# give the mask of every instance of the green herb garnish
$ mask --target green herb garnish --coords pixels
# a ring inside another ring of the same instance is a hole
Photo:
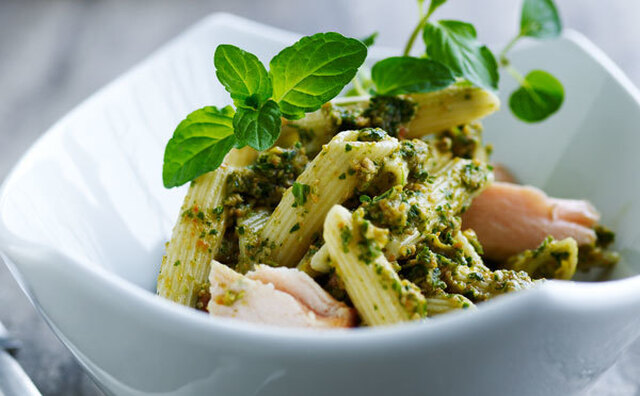
[[[292,189],[292,193],[294,197],[294,202],[293,207],[302,206],[307,202],[307,195],[311,192],[311,188],[309,185],[296,182],[293,183]]]
[[[521,17],[520,32],[509,43],[502,52],[500,58],[500,65],[519,82],[520,88],[513,92],[509,101],[509,106],[513,114],[518,118],[526,122],[538,122],[547,118],[559,110],[564,100],[564,89],[560,81],[547,71],[536,70],[529,73],[524,77],[511,63],[507,56],[509,52],[519,40],[525,37],[540,39],[558,38],[562,30],[562,24],[556,7],[553,0],[524,0]]]
[[[498,63],[492,52],[477,40],[477,34],[473,24],[451,20],[429,21],[431,15],[447,0],[433,0],[429,2],[428,11],[424,13],[424,0],[418,0],[420,18],[405,47],[404,56],[409,55],[418,34],[422,31],[423,39],[426,46],[426,58],[420,59],[436,61],[448,67],[454,76],[483,88],[493,90],[497,90],[500,76],[499,72],[500,66],[517,80],[520,86],[510,97],[510,107],[514,115],[525,122],[539,122],[556,113],[564,101],[564,90],[561,83],[550,73],[542,71],[534,71],[523,77],[513,66],[507,56],[509,52],[519,40],[525,37],[537,39],[557,38],[562,30],[561,20],[553,0],[524,0],[522,9],[519,33],[509,43],[500,54]],[[426,73],[421,77],[426,80],[431,76]],[[421,92],[408,89],[406,93]]]
[[[163,172],[163,182],[166,187],[180,186],[194,179],[202,174],[216,169],[222,162],[225,156],[236,143],[233,126],[234,109],[228,106],[221,109],[213,107],[205,107],[191,113],[177,127],[165,150]]]
[[[550,115],[554,113],[561,107],[564,97],[564,89],[562,85],[554,76],[549,73],[544,71],[537,70],[529,73],[521,83],[521,87],[512,94],[509,101],[509,105],[515,116],[526,122],[536,122],[544,120]]]
[[[379,35],[379,32],[375,31],[370,35],[366,37],[365,37],[360,40],[365,46],[370,47],[374,45],[378,35]]]
[[[371,76],[376,88],[377,95],[395,95],[408,93],[429,92],[440,90],[445,88],[454,83],[455,80],[451,70],[444,65],[430,59],[418,58],[407,56],[393,57],[387,58],[378,62],[373,66]]]
[[[425,43],[427,56],[449,67],[455,76],[465,79],[475,85],[492,91],[498,88],[499,76],[497,63],[491,51],[477,40],[477,34],[473,25],[465,22],[449,20],[444,20],[433,23],[427,23],[423,31],[423,39]]]
[[[325,103],[335,97],[354,76],[366,57],[367,49],[361,41],[330,32],[304,37],[272,58],[269,72],[255,55],[231,45],[219,45],[214,56],[216,75],[233,100],[236,110],[230,106],[220,109],[210,106],[195,111],[179,124],[165,150],[163,170],[163,185],[168,188],[179,186],[219,167],[227,153],[234,147],[240,148],[247,145],[259,151],[265,150],[272,146],[280,135],[281,117],[289,119],[299,119],[309,112],[316,111]]]
[[[291,46],[284,49],[271,60],[269,73],[273,84],[273,98],[278,104],[284,116],[290,119],[298,119],[303,117],[305,113],[314,111],[339,94],[346,84],[350,82],[365,59],[367,54],[366,46],[358,40],[345,37],[337,33],[330,32],[304,37]]]

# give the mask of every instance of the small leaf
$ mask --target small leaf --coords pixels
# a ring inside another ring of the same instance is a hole
[[[476,86],[492,90],[497,89],[499,80],[498,65],[492,53],[487,47],[480,44],[476,39],[477,35],[474,26],[466,22],[442,20],[436,23],[428,23],[423,30],[423,38],[426,45],[428,57],[449,67],[453,72],[455,76],[464,78]]]
[[[177,187],[195,179],[201,175],[219,167],[227,153],[233,148],[235,141],[233,126],[234,109],[228,106],[221,109],[214,107],[205,107],[189,114],[177,127],[172,137],[165,148],[163,170],[163,183],[166,188]]]
[[[432,13],[447,1],[448,0],[431,0],[430,4],[427,14],[428,15],[434,14]]]
[[[524,0],[521,19],[521,30],[520,35],[530,37],[544,39],[558,37],[562,30],[562,23],[557,8],[552,0]]]
[[[379,35],[379,32],[376,31],[370,35],[361,39],[360,41],[367,47],[370,47],[374,45],[378,35]]]
[[[236,137],[239,142],[247,145],[259,151],[265,150],[271,147],[279,137],[281,124],[281,114],[277,103],[272,100],[269,100],[257,110],[245,108],[238,108],[237,112],[233,120],[233,125]]]
[[[291,119],[298,119],[303,117],[305,113],[314,111],[333,98],[350,82],[365,59],[367,54],[367,47],[358,40],[345,37],[337,33],[330,32],[304,37],[291,46],[284,49],[270,61],[270,73],[273,85],[273,97],[279,105],[284,117]]]
[[[525,78],[525,84],[511,94],[509,104],[510,108],[516,117],[526,122],[538,122],[547,118],[559,110],[564,100],[564,89],[561,83],[552,75],[544,71],[536,70],[529,73]]]
[[[247,106],[256,109],[260,107],[272,94],[272,83],[264,66],[256,56],[239,48],[232,45],[219,45],[216,49],[214,57],[214,62],[216,69],[216,74],[219,80],[230,94],[234,101],[237,107]]]
[[[376,86],[378,95],[394,95],[410,93],[426,92],[430,92],[442,89],[454,83],[455,79],[451,71],[447,67],[440,63],[429,59],[418,58],[406,56],[400,57],[390,57],[376,63],[372,69],[372,78]]]

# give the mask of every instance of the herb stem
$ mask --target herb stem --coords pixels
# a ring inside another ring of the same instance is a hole
[[[528,83],[519,71],[509,64],[508,64],[504,66],[504,67],[507,72],[522,86],[526,88],[529,84]]]
[[[353,80],[353,87],[359,96],[365,96],[368,94],[367,93],[362,84],[360,77],[360,72],[358,72]]]
[[[403,52],[403,56],[409,56],[412,48],[417,37],[421,30],[423,29],[434,10],[430,10],[430,12],[425,15],[421,17],[418,23],[412,32],[406,44]]]
[[[522,74],[510,64],[506,64],[508,65],[504,66],[506,71],[517,81],[519,85],[529,92],[530,95],[536,103],[540,106],[546,106],[544,101],[533,88]]]
[[[522,37],[522,34],[518,34],[509,42],[501,52],[499,55],[500,64],[504,67],[508,66],[510,62],[507,56],[508,53]]]

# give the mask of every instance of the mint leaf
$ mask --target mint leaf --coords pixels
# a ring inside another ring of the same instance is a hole
[[[557,8],[552,0],[524,0],[522,11],[520,35],[530,37],[542,39],[558,37],[562,30],[562,25]]]
[[[311,188],[309,185],[296,182],[293,183],[292,189],[292,193],[294,197],[294,202],[293,207],[303,206],[307,201],[307,195],[311,192]]]
[[[430,5],[428,10],[427,15],[431,15],[438,8],[445,3],[446,3],[447,0],[431,0]]]
[[[216,49],[214,57],[214,62],[216,69],[216,74],[219,80],[230,94],[237,107],[242,107],[247,106],[256,109],[272,96],[272,83],[264,66],[256,56],[239,48],[232,45],[219,45]]]
[[[172,137],[165,148],[163,170],[163,183],[166,188],[176,187],[184,184],[207,172],[214,170],[219,167],[227,153],[233,148],[235,141],[233,128],[234,110],[228,106],[221,109],[214,107],[205,107],[191,113],[177,126]]]
[[[536,70],[531,72],[526,76],[522,86],[514,92],[512,94],[509,101],[509,106],[516,117],[526,122],[538,122],[547,118],[560,109],[564,99],[564,89],[561,83],[552,75],[544,71]]]
[[[370,35],[361,39],[360,41],[367,47],[370,47],[374,45],[378,35],[379,35],[379,32],[376,31]]]
[[[423,38],[426,45],[428,57],[449,67],[453,72],[455,76],[464,78],[475,85],[484,88],[493,90],[497,89],[499,80],[498,65],[491,51],[476,40],[477,34],[474,26],[468,23],[457,21],[444,20],[434,23],[427,23],[423,31]]]
[[[337,33],[330,32],[304,37],[291,46],[284,49],[270,61],[270,71],[273,87],[273,98],[279,105],[283,115],[289,119],[298,119],[303,117],[305,113],[317,110],[325,103],[334,98],[355,75],[357,70],[364,61],[367,54],[366,46],[358,40],[345,37]]]
[[[372,79],[376,86],[377,93],[381,95],[395,95],[409,93],[426,92],[430,92],[442,89],[454,83],[455,79],[451,71],[441,63],[428,59],[405,56],[400,57],[390,57],[376,63],[372,69]]]
[[[233,126],[235,130],[235,135],[238,141],[242,144],[246,144],[259,151],[265,150],[271,147],[279,137],[281,124],[281,114],[277,103],[272,100],[267,100],[258,110],[246,108],[239,108],[233,119]]]

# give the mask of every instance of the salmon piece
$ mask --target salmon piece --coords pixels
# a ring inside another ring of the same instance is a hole
[[[509,183],[495,182],[473,200],[471,207],[462,216],[463,228],[472,228],[476,233],[484,249],[484,257],[495,260],[504,260],[527,249],[535,249],[549,235],[559,240],[571,237],[580,245],[595,243],[596,235],[593,229],[601,216],[588,201],[550,198],[542,190],[529,186],[521,186]]]
[[[255,269],[247,274],[248,278],[267,283],[273,284],[276,289],[294,296],[298,300],[317,314],[325,318],[334,318],[340,327],[350,327],[355,325],[357,321],[357,312],[343,303],[336,300],[328,293],[312,278],[304,272],[299,270],[283,267],[276,268],[265,265],[257,265]]]
[[[285,289],[299,291],[304,287],[288,285],[291,281],[297,279],[298,274],[275,274],[259,269],[251,275],[255,279],[245,276],[214,260],[211,265],[210,282],[210,288],[211,298],[208,305],[208,310],[211,315],[234,318],[250,322],[285,327],[301,327],[324,328],[350,327],[355,325],[357,317],[355,311],[335,300],[309,277],[303,273],[309,280],[304,280],[306,286],[312,281],[315,287],[303,290],[302,298],[279,289],[272,283],[257,278],[271,279],[282,285],[287,285]],[[295,269],[285,269],[292,272],[301,272]],[[313,306],[305,304],[308,300]],[[318,312],[314,310],[313,305],[317,308]]]
[[[517,183],[517,180],[513,174],[509,171],[507,167],[499,163],[493,163],[492,166],[493,167],[494,179],[496,182],[500,182]]]

